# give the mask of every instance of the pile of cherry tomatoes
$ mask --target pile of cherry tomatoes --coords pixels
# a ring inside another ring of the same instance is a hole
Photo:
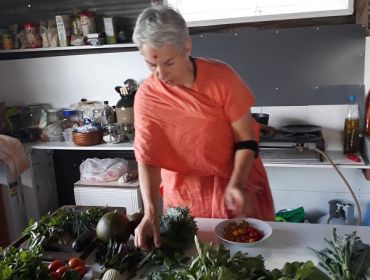
[[[224,229],[224,233],[223,237],[228,240],[231,241],[235,242],[248,243],[255,242],[263,238],[263,234],[258,230],[250,225],[247,221],[243,220],[239,225],[235,222],[230,222]]]
[[[54,280],[62,280],[63,278],[67,279],[66,275],[69,274],[73,274],[70,270],[74,270],[78,273],[74,273],[79,276],[79,280],[80,278],[81,280],[86,272],[86,266],[83,260],[82,260],[78,258],[72,258],[68,261],[68,265],[63,262],[59,260],[55,260],[49,264],[48,268],[49,270],[49,276]]]

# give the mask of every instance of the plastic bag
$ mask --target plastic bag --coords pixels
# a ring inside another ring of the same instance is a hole
[[[82,181],[99,182],[106,182],[115,181],[128,171],[128,163],[125,159],[117,158],[107,158],[103,159],[93,158],[89,158],[81,163],[80,168],[80,178]]]

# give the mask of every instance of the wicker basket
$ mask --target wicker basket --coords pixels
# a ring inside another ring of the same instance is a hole
[[[90,146],[98,144],[100,144],[102,140],[102,133],[99,129],[98,131],[82,132],[73,132],[72,135],[73,142],[77,145],[82,146]]]

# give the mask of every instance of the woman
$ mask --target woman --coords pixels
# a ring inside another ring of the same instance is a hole
[[[147,250],[146,238],[154,236],[155,247],[160,247],[159,228],[159,214],[156,205],[159,198],[159,186],[163,187],[163,198],[164,210],[169,206],[189,206],[192,216],[199,217],[226,218],[233,216],[253,217],[266,220],[273,220],[274,216],[273,202],[266,174],[258,154],[258,146],[256,141],[259,128],[249,112],[254,100],[249,89],[231,67],[221,62],[202,58],[194,58],[190,56],[192,44],[185,21],[177,12],[170,8],[162,6],[154,6],[143,11],[138,17],[134,31],[133,38],[152,74],[140,87],[136,95],[134,107],[135,119],[135,155],[138,162],[140,184],[144,206],[144,218],[135,231],[135,245]]]

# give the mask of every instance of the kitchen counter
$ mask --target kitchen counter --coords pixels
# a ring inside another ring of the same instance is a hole
[[[134,151],[133,144],[129,142],[125,142],[116,144],[106,144],[106,143],[90,146],[78,146],[71,142],[35,142],[26,144],[26,147],[38,150],[93,150],[100,151],[111,150],[130,151]],[[327,161],[321,162],[318,159],[314,161],[309,159],[307,160],[298,157],[289,159],[275,159],[260,153],[265,166],[278,167],[308,167],[306,166],[317,168],[332,168],[330,164]],[[342,151],[332,150],[326,151],[326,152],[336,165],[342,168],[365,169],[370,169],[370,165],[366,164],[366,163],[360,154],[356,154],[361,160],[359,163],[346,158]],[[292,149],[292,151],[299,155],[299,152]]]
[[[242,247],[232,246],[228,248],[233,253],[239,251],[246,252],[251,256],[262,255],[265,260],[266,269],[281,268],[287,262],[312,260],[317,265],[319,260],[309,251],[308,247],[320,250],[327,247],[324,238],[332,239],[332,232],[334,225],[299,223],[285,223],[269,222],[273,230],[271,237],[262,243],[252,247]],[[219,241],[214,231],[215,225],[224,220],[220,219],[197,218],[196,221],[199,229],[198,234],[199,239],[203,242],[214,242],[218,245]],[[370,243],[370,227],[360,226],[336,225],[338,235],[353,233],[353,231],[357,231],[357,235],[360,236],[364,243]],[[85,275],[84,279],[90,279],[99,275],[99,266],[92,264],[94,260],[93,253],[86,261],[92,265],[92,269],[89,273]]]

